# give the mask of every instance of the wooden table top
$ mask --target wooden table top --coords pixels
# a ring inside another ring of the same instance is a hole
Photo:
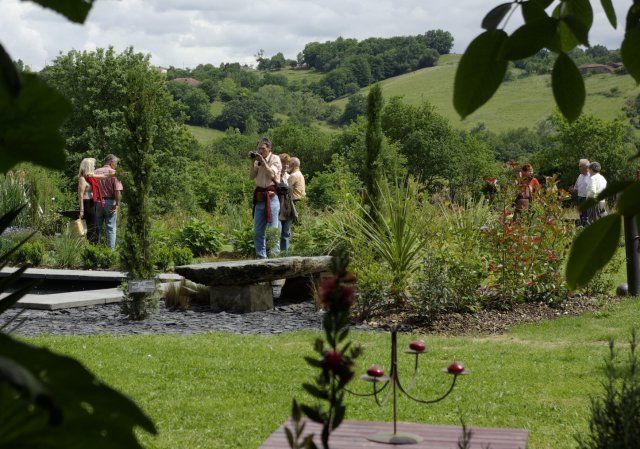
[[[394,445],[373,442],[366,439],[366,436],[380,432],[393,432],[393,424],[386,422],[374,422],[345,420],[338,429],[333,432],[330,439],[331,449],[359,449],[392,448]],[[430,425],[411,423],[398,423],[398,432],[410,432],[425,439],[421,443],[401,446],[413,449],[458,449],[457,444],[462,432],[461,426]],[[488,447],[492,449],[527,449],[528,431],[521,429],[489,428],[483,427],[470,427],[472,434],[470,442],[470,448],[481,449]],[[289,449],[283,425],[279,428],[261,445],[260,449]],[[321,426],[307,420],[304,434],[315,433],[314,441],[321,448],[320,434]],[[292,428],[289,422],[285,424]]]

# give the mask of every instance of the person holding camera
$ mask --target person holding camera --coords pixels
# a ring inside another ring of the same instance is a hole
[[[250,178],[254,180],[256,187],[254,191],[253,198],[254,242],[257,258],[267,258],[266,237],[267,228],[279,229],[279,222],[278,218],[280,205],[276,190],[277,185],[280,181],[282,165],[279,157],[272,153],[272,142],[264,136],[258,143],[257,151],[248,153],[251,159]],[[279,252],[279,240],[275,238],[273,253]]]

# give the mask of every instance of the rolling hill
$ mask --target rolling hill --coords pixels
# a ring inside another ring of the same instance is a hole
[[[427,68],[385,80],[380,83],[385,97],[403,96],[406,103],[418,104],[425,100],[431,102],[439,112],[450,120],[454,126],[465,129],[471,128],[482,122],[492,131],[502,131],[512,128],[535,126],[537,122],[547,117],[555,108],[550,83],[550,75],[531,76],[503,83],[496,95],[479,110],[462,121],[454,110],[452,102],[454,77],[460,55],[443,55],[438,66]],[[640,92],[632,78],[628,75],[603,74],[586,76],[585,80],[587,96],[584,112],[606,119],[612,119],[619,115],[626,98],[636,95]],[[331,103],[341,107],[347,104],[347,98],[341,98]],[[365,88],[360,91],[365,95],[369,88]]]

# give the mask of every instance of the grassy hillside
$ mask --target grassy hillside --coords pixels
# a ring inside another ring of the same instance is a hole
[[[288,78],[289,82],[294,82],[309,83],[313,82],[318,81],[325,75],[321,73],[314,70],[287,69],[286,69],[283,69],[272,73],[281,74]]]
[[[224,136],[224,132],[219,130],[202,127],[197,126],[187,125],[187,127],[195,138],[201,143],[205,144],[220,138]]]
[[[490,130],[498,131],[521,127],[532,127],[551,113],[555,107],[551,90],[549,75],[533,76],[504,83],[494,97],[480,110],[461,121],[453,108],[452,101],[455,72],[460,55],[446,55],[441,58],[438,66],[421,70],[381,81],[384,97],[403,96],[407,103],[418,104],[425,100],[429,101],[457,127],[468,129],[483,121]],[[621,113],[621,108],[626,98],[640,93],[631,77],[627,75],[590,75],[585,80],[588,95],[584,111],[606,119],[612,119]],[[332,102],[340,107],[344,107],[348,99],[344,98]],[[619,93],[615,96],[610,97],[603,95],[616,87]],[[366,94],[369,88],[365,88],[361,92]]]

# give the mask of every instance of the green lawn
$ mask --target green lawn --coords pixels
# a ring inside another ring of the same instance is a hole
[[[158,438],[142,437],[147,448],[255,448],[288,417],[291,396],[304,397],[299,384],[313,375],[301,358],[310,351],[315,332],[300,332],[277,336],[241,336],[216,333],[193,336],[147,336],[39,337],[28,340],[77,357],[106,381],[130,395],[151,415],[160,430]],[[439,370],[454,358],[463,361],[473,374],[462,379],[450,398],[427,408],[401,399],[399,417],[403,420],[427,423],[457,424],[461,413],[470,425],[527,428],[530,432],[530,449],[575,447],[573,435],[586,430],[589,396],[600,392],[601,368],[609,336],[626,339],[640,312],[639,301],[631,300],[596,313],[517,327],[505,335],[469,337],[425,337],[429,350],[422,379],[431,382],[418,394],[429,396],[443,389],[449,377]],[[356,338],[366,349],[359,365],[362,370],[376,361],[388,369],[388,335],[384,333],[357,333]],[[351,396],[348,400],[348,418],[387,421],[391,419],[391,407],[379,410],[368,400]],[[411,359],[402,358],[400,368],[404,373],[410,371]],[[405,346],[412,336],[402,334],[400,341]],[[352,387],[365,388],[357,380]]]
[[[220,138],[224,136],[224,132],[216,129],[207,128],[198,126],[186,125],[192,134],[200,143],[205,144]]]
[[[449,119],[453,125],[467,130],[482,121],[492,131],[502,131],[512,128],[535,126],[537,122],[547,117],[555,107],[552,94],[549,75],[532,76],[503,83],[494,97],[478,111],[461,121],[452,105],[453,86],[459,55],[446,55],[441,58],[438,66],[417,71],[385,80],[380,83],[385,97],[403,96],[407,103],[418,104],[425,100],[430,101],[440,113]],[[626,98],[640,93],[633,80],[629,75],[594,75],[584,78],[588,95],[584,111],[605,119],[612,119],[618,116]],[[610,97],[603,95],[612,88],[620,90],[618,96]],[[332,102],[343,108],[348,99],[344,98]],[[366,94],[369,88],[365,88],[361,92]]]

